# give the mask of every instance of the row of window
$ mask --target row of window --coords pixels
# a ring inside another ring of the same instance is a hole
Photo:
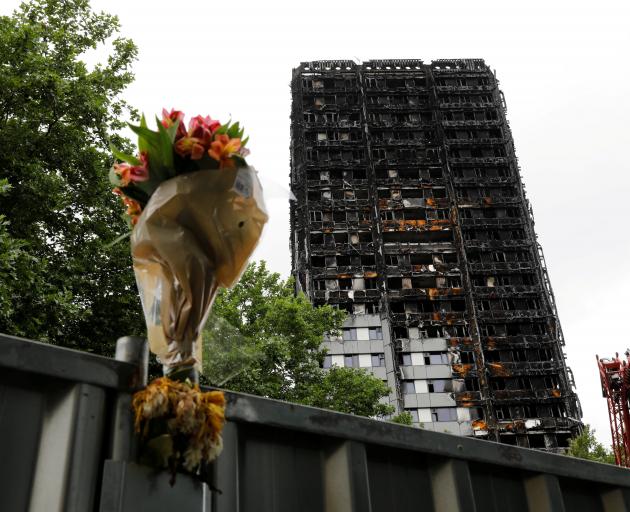
[[[510,199],[516,199],[518,196],[518,191],[513,186],[499,187],[470,187],[459,185],[461,186],[456,186],[455,194],[458,199],[479,199],[487,197],[490,197],[496,200],[501,198]]]
[[[378,340],[383,339],[382,327],[370,327],[368,328],[346,328],[342,330],[342,338],[344,341],[357,340]]]
[[[358,255],[354,254],[352,255],[343,255],[321,256],[311,256],[311,266],[314,268],[331,268],[351,266],[375,266],[375,256],[372,254],[366,254]]]
[[[354,142],[362,140],[362,132],[358,130],[349,131],[329,130],[316,132],[309,132],[305,133],[305,140],[309,142],[333,141],[350,142]]]
[[[510,167],[490,165],[486,167],[455,167],[450,170],[455,178],[478,178],[482,179],[491,178],[503,178],[511,175]]]
[[[397,200],[412,198],[433,198],[438,199],[447,197],[446,187],[430,187],[426,186],[424,187],[394,188],[389,187],[387,188],[379,188],[377,193],[379,198],[384,199],[382,198]]]
[[[426,253],[398,254],[385,254],[384,256],[386,265],[391,266],[427,265],[457,264],[458,260],[456,252],[447,252]],[[404,286],[402,282],[400,286]]]
[[[464,337],[470,335],[467,326],[463,325],[425,325],[421,328],[415,327],[397,326],[393,327],[393,335],[394,339],[416,339],[433,338],[454,337]]]
[[[466,305],[465,300],[461,299],[447,300],[416,299],[397,302],[390,302],[390,311],[395,314],[438,313],[462,312],[466,311]]]
[[[371,88],[381,89],[384,88],[406,88],[425,87],[426,83],[426,79],[424,76],[420,77],[416,76],[417,77],[397,78],[371,77],[366,78],[366,87]]]
[[[550,375],[548,376],[534,376],[504,377],[499,378],[495,377],[491,377],[489,380],[491,389],[496,390],[530,390],[553,389],[558,389],[561,384],[557,375]]]
[[[448,94],[439,94],[442,103],[458,104],[473,103],[488,105],[493,104],[493,96],[490,94],[463,94],[452,93]]]
[[[309,211],[309,220],[313,222],[352,222],[369,221],[371,218],[369,210],[354,210],[336,209],[334,210],[323,211],[313,210]]]
[[[529,322],[523,323],[516,322],[512,323],[503,324],[491,323],[481,323],[479,326],[480,334],[483,336],[496,336],[500,337],[507,336],[532,335],[543,335],[547,334],[547,327],[542,323],[535,323]]]
[[[323,96],[317,95],[310,98],[308,97],[303,98],[303,106],[305,110],[312,106],[319,108],[330,105],[345,106],[354,106],[359,104],[359,98],[357,94],[349,93],[351,94],[345,94],[327,95]]]
[[[402,353],[398,354],[398,361],[399,365],[406,366],[439,365],[449,364],[449,358],[447,352],[413,352],[411,353]]]
[[[368,112],[368,120],[371,122],[396,123],[403,123],[418,124],[422,125],[432,123],[435,119],[434,113],[430,112]]]
[[[435,149],[410,148],[404,147],[392,147],[390,148],[376,148],[372,149],[372,157],[375,161],[388,160],[395,160],[408,161],[420,159],[427,162],[439,162],[439,152]]]
[[[541,301],[537,298],[518,299],[512,298],[505,298],[503,299],[488,299],[477,301],[477,305],[480,311],[501,311],[524,310],[535,310],[541,308]]]
[[[561,403],[557,404],[545,405],[531,404],[512,406],[496,406],[494,410],[498,420],[522,419],[529,418],[545,418],[550,417],[561,418],[565,418],[568,416],[566,408],[564,404]]]
[[[430,380],[403,380],[401,383],[402,392],[405,394],[426,393],[437,393],[452,392],[452,379],[432,379]]]
[[[435,81],[436,85],[441,86],[449,86],[453,87],[466,86],[476,86],[489,85],[489,78],[482,76],[478,77],[449,77],[437,78]]]
[[[525,231],[522,229],[496,229],[478,228],[476,229],[467,229],[463,231],[463,236],[464,240],[491,241],[523,240],[527,238]],[[529,253],[525,251],[518,251],[513,254],[521,254],[525,259],[515,261],[530,261]]]
[[[378,280],[375,278],[365,278],[350,278],[328,279],[313,279],[313,286],[315,290],[326,290],[330,291],[349,290],[374,290],[378,288]]]
[[[390,169],[376,169],[376,178],[379,180],[401,178],[399,179],[422,180],[429,180],[438,179],[443,176],[442,168],[434,166],[432,167],[418,168],[414,167],[410,168]]]
[[[449,121],[494,121],[499,119],[498,112],[494,109],[484,109],[482,110],[460,110],[462,111],[451,110],[442,112],[443,119]]]
[[[439,407],[436,408],[406,409],[406,412],[410,413],[414,422],[417,423],[442,422],[450,422],[458,420],[457,411],[457,407]]]
[[[334,190],[309,190],[307,196],[309,201],[319,201],[342,200],[346,201],[363,200],[368,200],[368,189],[362,189],[355,190],[351,189],[336,189]]]
[[[449,148],[449,155],[454,158],[499,158],[507,156],[504,146],[489,146],[485,147],[471,147]]]
[[[352,89],[357,87],[357,80],[355,76],[350,77],[325,78],[310,78],[306,77],[302,78],[302,84],[303,90],[307,90],[336,89]]]
[[[521,210],[516,207],[503,208],[499,207],[488,207],[486,208],[466,208],[460,209],[460,216],[463,218],[483,219],[504,218],[519,218],[521,215]]]
[[[517,262],[524,262],[531,261],[532,257],[530,252],[526,250],[506,250],[504,251],[485,251],[483,252],[471,251],[467,254],[467,258],[470,263]],[[480,233],[478,240],[510,240],[519,237],[505,236],[505,234],[510,235],[514,230],[507,231],[500,233],[497,239],[495,230],[491,230],[487,237],[483,237]],[[478,283],[478,286],[484,286],[485,284]],[[520,284],[528,284],[525,280]],[[503,233],[504,238],[500,238]]]
[[[305,112],[303,116],[305,123],[314,123],[321,124],[338,123],[341,125],[349,125],[358,126],[361,119],[360,112],[354,112],[352,111],[346,112],[340,111],[342,112]]]
[[[338,231],[340,232],[328,233],[310,233],[310,243],[316,245],[329,245],[333,246],[336,244],[347,244],[354,245],[370,243],[372,242],[372,235],[371,231],[350,232],[344,231]]]
[[[392,94],[388,95],[368,95],[365,102],[369,105],[393,105],[413,107],[420,106],[420,105],[424,106],[428,105],[427,96],[419,94]]]
[[[377,353],[375,354],[354,354],[332,355],[325,355],[323,363],[323,368],[327,369],[333,366],[353,368],[385,367],[385,359],[383,353]]]
[[[350,149],[334,147],[318,147],[314,148],[306,148],[306,160],[313,162],[344,162],[357,161],[364,158],[364,154],[363,149]]]
[[[434,220],[444,220],[449,219],[449,209],[420,208],[422,209],[414,208],[398,208],[400,209],[382,210],[380,212],[380,218],[385,221],[426,220],[430,221]]]
[[[380,311],[380,306],[378,302],[359,302],[353,301],[342,303],[335,303],[317,299],[313,301],[316,307],[320,307],[324,305],[329,305],[334,308],[344,311],[349,314],[353,315],[378,314]]]
[[[536,276],[532,273],[512,273],[514,274],[491,276],[472,276],[472,282],[473,286],[484,287],[507,286],[519,286],[523,285],[527,286],[531,286],[537,283]],[[492,261],[508,261],[507,256],[496,256],[492,253]]]
[[[394,188],[379,188],[377,193],[379,199],[401,200],[406,199],[441,199],[447,197],[446,187],[426,187]],[[336,189],[332,190],[308,190],[308,199],[312,201],[331,200],[354,200],[358,199],[367,200],[369,196],[367,189]],[[476,189],[468,188],[458,189],[457,194],[460,199],[477,199],[485,197],[506,198],[512,198],[516,196],[516,191],[511,187]],[[464,218],[478,218],[466,213],[466,209],[462,211]],[[444,211],[438,218],[448,218],[447,211]],[[492,217],[489,212],[487,218],[500,218],[499,213]],[[330,180],[330,175],[324,174],[324,181]],[[519,209],[513,209],[516,213]]]
[[[490,129],[478,129],[456,130],[445,130],[445,137],[448,139],[467,140],[476,139],[498,139],[504,137],[500,128],[492,128]]]
[[[553,361],[555,358],[553,349],[549,348],[542,348],[538,349],[526,349],[499,350],[485,351],[484,359],[488,362],[542,362]]]
[[[435,132],[432,130],[371,130],[370,135],[373,140],[377,142],[400,141],[423,141],[427,142],[435,140]]]

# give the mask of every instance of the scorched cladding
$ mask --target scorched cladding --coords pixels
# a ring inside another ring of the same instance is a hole
[[[417,60],[354,61],[322,61],[303,63],[292,72],[291,185],[297,199],[291,206],[292,267],[297,286],[316,304],[329,303],[350,313],[341,337],[324,340],[329,353],[324,364],[360,367],[387,381],[392,391],[389,400],[399,412],[405,410],[424,428],[492,439],[505,443],[557,451],[567,448],[570,437],[581,430],[581,412],[562,350],[564,342],[540,246],[536,242],[531,211],[523,189],[501,92],[494,74],[482,60],[440,60],[427,64]]]

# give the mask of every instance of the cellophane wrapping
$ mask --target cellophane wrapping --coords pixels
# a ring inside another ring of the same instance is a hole
[[[180,368],[194,366],[200,371],[202,358],[200,335],[219,287],[230,287],[238,280],[259,240],[264,226],[268,219],[260,183],[256,172],[251,166],[232,169],[203,170],[177,176],[164,182],[156,189],[139,218],[131,237],[133,266],[146,320],[150,350],[162,361],[166,375]]]

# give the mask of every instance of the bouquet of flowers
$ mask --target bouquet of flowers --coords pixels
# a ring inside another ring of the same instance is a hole
[[[201,332],[208,317],[213,300],[220,287],[230,287],[237,281],[258,241],[268,219],[257,174],[245,161],[247,139],[238,123],[223,124],[209,117],[195,116],[185,129],[183,112],[172,110],[157,120],[157,130],[149,129],[143,115],[139,126],[129,125],[138,136],[138,155],[129,155],[112,147],[116,162],[109,175],[115,192],[123,201],[131,230],[131,248],[134,270],[147,326],[150,350],[162,361],[165,376],[133,396],[137,429],[142,433],[145,459],[153,459],[154,465],[171,468],[173,472],[180,466],[194,472],[202,461],[208,462],[218,455],[222,445],[220,435],[224,420],[224,396],[219,392],[204,393],[190,380],[201,367]]]
[[[201,350],[200,333],[219,287],[230,287],[237,281],[258,241],[267,217],[262,195],[262,189],[255,170],[246,163],[247,141],[238,122],[223,124],[209,117],[195,116],[185,129],[183,112],[164,110],[162,119],[157,119],[157,131],[150,130],[143,116],[139,126],[130,126],[138,136],[139,155],[129,155],[112,148],[115,157],[122,162],[114,164],[110,174],[115,194],[119,195],[127,209],[126,215],[132,228],[131,241],[133,264],[147,325],[150,349],[162,362],[166,376],[181,370],[201,367]]]

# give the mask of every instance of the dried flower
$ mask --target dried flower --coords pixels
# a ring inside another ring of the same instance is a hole
[[[187,441],[182,460],[175,461],[183,464],[188,471],[194,471],[203,460],[209,462],[218,456],[222,448],[221,432],[225,421],[224,411],[225,399],[223,393],[217,391],[201,392],[198,385],[173,381],[165,377],[154,380],[144,389],[134,395],[132,404],[135,412],[135,429],[146,435],[150,421],[158,419],[166,420],[166,434],[176,437],[184,436]],[[182,455],[177,452],[170,455],[181,459]]]

